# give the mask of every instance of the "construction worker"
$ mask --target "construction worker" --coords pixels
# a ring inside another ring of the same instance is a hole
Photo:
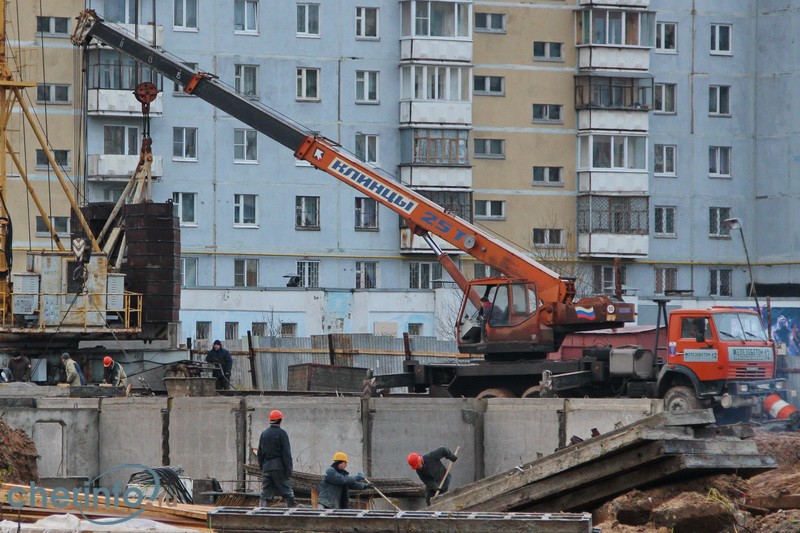
[[[127,376],[121,364],[113,360],[109,355],[103,358],[104,371],[103,378],[103,383],[107,383],[113,386],[126,387],[127,385]]]
[[[280,410],[272,410],[269,414],[269,428],[261,433],[257,454],[258,462],[262,475],[262,489],[259,506],[264,507],[277,490],[284,499],[287,507],[295,507],[294,495],[289,480],[293,470],[293,462],[288,434],[280,427],[283,417]]]
[[[64,352],[61,356],[61,360],[64,365],[66,373],[66,383],[72,386],[81,386],[86,385],[86,381],[79,364],[71,358],[68,353]]]
[[[217,381],[216,386],[216,390],[226,390],[230,388],[230,380],[232,368],[232,358],[228,350],[222,348],[221,340],[215,340],[211,350],[207,353],[206,362],[216,365],[213,374]]]
[[[348,456],[342,452],[336,452],[333,456],[333,463],[326,471],[322,481],[318,490],[318,501],[321,507],[328,509],[349,509],[349,489],[362,490],[372,488],[374,485],[370,483],[366,483],[364,474],[359,473],[354,476],[350,475],[346,470],[348,462]]]
[[[438,492],[442,494],[448,491],[451,477],[448,473],[445,480],[447,470],[441,461],[444,457],[455,463],[458,457],[445,447],[441,447],[424,455],[416,453],[410,453],[407,458],[408,464],[417,474],[421,481],[425,484],[426,490],[426,502],[430,506],[430,500]]]
[[[32,367],[29,359],[20,353],[15,353],[12,357],[9,363],[9,368],[11,371],[13,382],[30,382],[32,374]]]

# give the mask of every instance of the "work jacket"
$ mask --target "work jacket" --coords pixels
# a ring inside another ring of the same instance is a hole
[[[86,385],[86,381],[78,363],[71,358],[64,361],[66,373],[66,383],[72,386],[79,386]]]
[[[11,358],[8,365],[13,377],[13,381],[18,382],[27,382],[31,381],[31,364],[29,359],[24,356],[20,356],[19,359]]]
[[[222,375],[228,378],[231,374],[233,361],[229,351],[224,348],[220,348],[220,350],[213,350],[208,351],[206,358],[207,363],[215,364],[220,366]],[[218,368],[214,370],[214,377],[220,377]]]
[[[365,490],[369,486],[365,483],[358,482],[355,476],[351,476],[346,470],[337,469],[334,462],[326,471],[318,491],[318,502],[328,508],[339,509],[349,509],[349,489],[360,490]]]
[[[111,366],[104,368],[103,382],[111,384],[113,386],[127,386],[127,377],[125,372],[120,363],[114,361]]]
[[[261,433],[257,455],[259,466],[262,472],[271,471],[283,471],[288,478],[293,470],[293,462],[288,434],[279,425],[272,425]]]
[[[441,461],[444,457],[454,462],[457,458],[448,448],[442,447],[423,455],[423,466],[416,470],[419,478],[426,485],[426,492],[431,492],[436,493],[442,480],[445,476],[447,470]]]

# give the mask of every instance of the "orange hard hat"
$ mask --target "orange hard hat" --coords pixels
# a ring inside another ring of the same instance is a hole
[[[109,367],[113,364],[113,360],[110,356],[106,356],[105,358],[104,356],[103,363],[104,367]]]
[[[422,466],[423,462],[422,455],[413,452],[408,455],[407,461],[411,468],[415,470]]]
[[[272,410],[269,414],[269,421],[271,422],[275,421],[280,420],[283,418],[281,411],[277,410]]]

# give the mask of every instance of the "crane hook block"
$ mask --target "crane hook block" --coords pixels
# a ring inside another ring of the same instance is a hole
[[[134,93],[135,97],[140,103],[145,104],[149,104],[153,102],[156,98],[159,92],[157,88],[153,83],[149,82],[144,82],[137,85]]]

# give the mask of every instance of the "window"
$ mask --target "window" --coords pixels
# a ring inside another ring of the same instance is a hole
[[[258,94],[257,81],[258,67],[255,65],[241,65],[237,64],[235,67],[234,88],[237,93],[250,98],[257,98]]]
[[[371,289],[377,287],[377,277],[378,263],[373,261],[356,261],[356,273],[355,288],[360,289]]]
[[[234,129],[234,161],[239,162],[257,162],[258,158],[257,141],[257,134],[256,130],[248,129]]]
[[[730,269],[709,269],[710,274],[709,295],[712,296],[731,296],[732,294],[731,286],[732,270]]]
[[[593,135],[579,138],[580,166],[584,167],[612,169],[647,170],[646,160],[647,138],[642,136],[602,135]]]
[[[64,104],[70,104],[70,84],[37,84],[37,103]]]
[[[435,289],[434,282],[441,282],[442,274],[442,268],[440,263],[436,262],[423,262],[413,261],[409,263],[409,274],[410,272],[409,285],[409,289]]]
[[[505,219],[505,201],[497,200],[475,200],[475,219],[496,219],[500,220]]]
[[[251,322],[251,332],[252,336],[259,337],[268,336],[268,328],[266,322]]]
[[[319,69],[309,68],[299,68],[296,70],[297,76],[297,80],[296,95],[297,99],[306,100],[319,100],[318,91]]]
[[[578,45],[592,44],[596,45],[652,47],[655,21],[655,13],[649,12],[610,10],[593,8],[580,11],[577,21],[577,29]]]
[[[502,277],[504,275],[498,270],[485,264],[475,262],[473,269],[474,278]]]
[[[116,203],[122,195],[125,187],[120,185],[119,186],[113,185],[115,186],[108,186],[102,187],[103,195],[103,201],[108,202],[112,202]]]
[[[472,222],[473,218],[473,203],[471,191],[465,190],[439,190],[419,189],[417,192],[441,207],[447,212],[457,216],[468,222]]]
[[[356,71],[356,103],[375,103],[379,101],[378,90],[379,72],[375,71]]]
[[[211,322],[202,321],[198,321],[196,324],[196,332],[195,336],[197,340],[210,340],[211,336]]]
[[[297,12],[296,31],[298,36],[308,37],[309,36],[319,36],[320,32],[319,23],[319,10],[320,6],[316,4],[297,3]]]
[[[675,175],[676,173],[675,166],[677,146],[671,145],[655,144],[655,156],[654,173],[664,175]]]
[[[115,155],[139,155],[139,132],[137,127],[115,126],[104,126],[104,154]]]
[[[562,123],[562,105],[546,104],[533,104],[533,112],[532,123]]]
[[[627,78],[615,76],[591,76],[583,75],[575,77],[575,109],[585,109],[608,108],[616,109],[649,110],[652,106],[652,79]]]
[[[179,127],[173,127],[173,160],[197,161],[197,128]]]
[[[257,227],[257,195],[251,194],[234,194],[234,226],[237,227],[247,226],[252,227]]]
[[[731,147],[711,146],[709,149],[709,175],[716,177],[730,177],[731,173]]]
[[[730,116],[730,86],[709,86],[709,115],[719,115]]]
[[[195,30],[198,28],[197,19],[197,0],[174,0],[174,17],[173,28],[177,30]]]
[[[670,84],[656,83],[654,86],[654,112],[659,113],[676,113],[676,84]]]
[[[722,54],[727,55],[731,54],[732,49],[731,42],[731,25],[719,24],[711,24],[710,48],[711,54]]]
[[[197,258],[181,257],[181,286],[185,288],[196,287],[197,285],[197,266],[198,262]]]
[[[192,96],[184,92],[184,85],[180,84],[176,82],[173,82],[173,92],[178,95],[185,96]],[[187,67],[192,70],[198,70],[198,63],[183,62]]]
[[[676,234],[675,230],[676,206],[656,206],[654,210],[655,217],[654,224],[654,232],[656,236],[675,236]]]
[[[298,261],[296,274],[301,278],[299,286],[313,288],[319,287],[319,271],[320,261]]]
[[[234,7],[234,31],[237,33],[258,33],[258,0],[235,0]]]
[[[677,268],[668,268],[654,267],[655,279],[655,286],[654,290],[655,294],[663,295],[667,291],[672,291],[677,289]]]
[[[356,133],[355,146],[355,154],[358,159],[371,164],[377,164],[378,158],[378,135],[360,133]]]
[[[401,142],[401,147],[411,145],[411,154],[404,150],[401,154],[401,163],[450,166],[457,165],[468,165],[469,159],[467,144],[469,131],[465,130],[431,129],[414,128],[400,130]]]
[[[504,139],[475,139],[474,141],[475,145],[474,152],[476,158],[505,158],[504,147]]]
[[[427,65],[411,65],[400,67],[400,100],[431,100],[468,101],[470,97],[470,83],[471,69],[466,67]]]
[[[225,340],[238,340],[239,337],[238,330],[239,325],[238,322],[225,322]]]
[[[469,37],[469,15],[470,5],[466,3],[431,1],[418,1],[413,2],[407,1],[401,3],[401,28],[403,36],[456,37]]]
[[[423,336],[423,323],[409,323],[407,329],[409,336]]]
[[[280,323],[280,336],[286,338],[292,338],[296,337],[297,333],[297,323]]]
[[[315,196],[296,196],[296,216],[295,225],[296,229],[311,229],[320,230],[320,225],[319,216],[320,198]]]
[[[477,95],[505,96],[505,78],[500,76],[474,76],[473,92]]]
[[[533,185],[561,185],[562,183],[563,167],[556,167],[534,166],[533,169]]]
[[[107,21],[111,22],[127,24],[147,24],[152,21],[146,18],[150,10],[143,9],[141,0],[106,0],[101,4],[104,4],[104,17]],[[138,17],[137,16],[136,7],[140,7]]]
[[[259,263],[258,259],[234,259],[234,286],[239,287],[258,287],[258,277]]]
[[[658,22],[656,25],[656,44],[655,48],[657,52],[677,52],[677,23],[667,22]]]
[[[594,283],[593,292],[597,293],[614,294],[616,290],[615,266],[594,265],[593,270],[593,277]],[[626,269],[624,265],[620,265],[619,270],[619,281],[621,287],[626,283]]]
[[[562,53],[563,43],[557,42],[537,42],[539,41],[533,43],[533,57],[535,61],[563,61],[563,57]]]
[[[601,196],[579,196],[577,200],[577,223],[579,232],[591,232],[617,234],[646,235],[649,231],[649,206],[647,197],[631,196]]]
[[[66,237],[70,237],[70,218],[66,216],[52,216],[49,217],[51,225],[58,236]],[[37,237],[42,237],[51,236],[48,229],[42,216],[35,216],[36,234]]]
[[[70,150],[63,150],[53,149],[52,152],[58,166],[68,169],[70,166]],[[43,149],[36,149],[36,169],[43,169],[49,166],[49,162]]]
[[[379,9],[374,7],[356,7],[356,38],[378,38],[379,34],[378,23],[379,25],[379,19],[378,17]]]
[[[506,15],[497,13],[480,13],[476,12],[474,16],[474,30],[477,32],[481,32],[506,33]]]
[[[378,204],[375,199],[363,197],[355,198],[355,229],[363,231],[366,230],[378,230]]]
[[[43,34],[48,34],[52,36],[70,36],[70,19],[66,17],[55,17],[37,16],[37,32]]]
[[[197,193],[179,192],[173,192],[172,196],[173,202],[173,214],[179,218],[179,222],[181,226],[197,226],[196,221],[195,208]]]
[[[730,230],[724,221],[731,218],[731,209],[728,207],[711,207],[709,210],[709,236],[717,238],[730,238]]]
[[[533,228],[532,233],[532,242],[534,247],[563,247],[563,229]]]

